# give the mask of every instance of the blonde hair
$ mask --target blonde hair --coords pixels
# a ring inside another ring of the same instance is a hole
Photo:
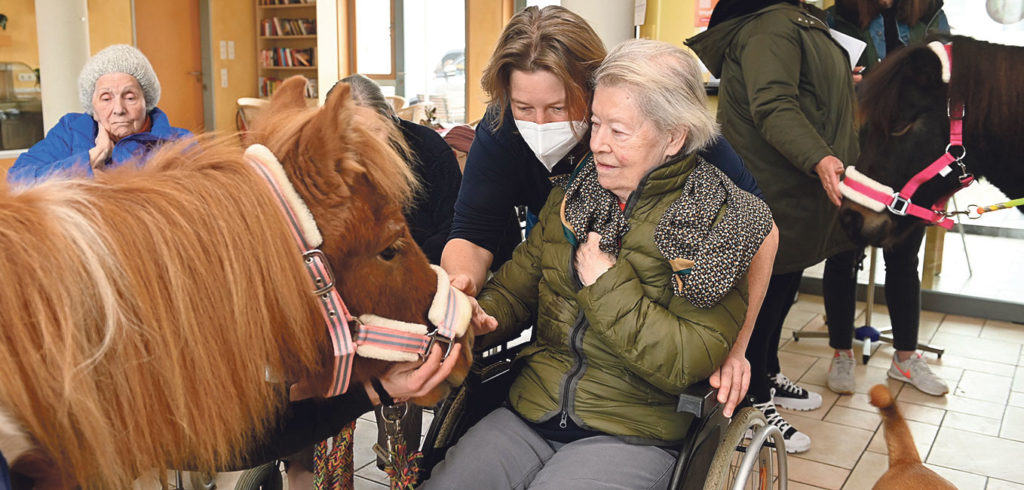
[[[591,75],[604,58],[606,51],[600,38],[583,18],[569,10],[559,6],[548,6],[540,9],[532,5],[512,17],[499,38],[497,46],[483,72],[481,83],[489,98],[488,104],[499,113],[494,127],[500,127],[510,101],[510,80],[512,71],[532,72],[543,70],[552,74],[563,83],[566,94],[566,104],[570,120],[584,120],[588,118],[592,89],[587,84]]]

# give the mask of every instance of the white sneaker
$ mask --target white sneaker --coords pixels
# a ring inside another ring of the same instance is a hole
[[[888,377],[909,383],[924,393],[935,396],[942,396],[949,392],[948,386],[944,380],[932,372],[930,368],[921,355],[916,353],[906,360],[902,362],[898,362],[897,354],[894,353],[893,361],[888,371]]]
[[[770,387],[774,388],[773,401],[776,406],[789,409],[803,411],[814,410],[818,408],[822,405],[822,398],[820,394],[805,389],[797,385],[790,380],[781,372],[769,377]]]
[[[787,453],[799,453],[804,452],[810,449],[811,441],[810,437],[799,431],[785,420],[778,412],[773,402],[770,400],[763,403],[754,403],[752,406],[763,413],[768,423],[774,425],[779,428],[783,435]]]
[[[850,351],[842,350],[836,350],[830,365],[827,384],[829,389],[834,392],[843,395],[853,394],[855,385],[854,378],[854,372],[855,362]]]

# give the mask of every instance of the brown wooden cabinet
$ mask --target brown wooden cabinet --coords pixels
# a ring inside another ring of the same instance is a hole
[[[317,97],[318,91],[317,74],[317,29],[316,0],[256,0],[258,93],[260,97],[269,97],[283,80],[295,75],[303,75],[310,81],[306,96],[312,98]]]

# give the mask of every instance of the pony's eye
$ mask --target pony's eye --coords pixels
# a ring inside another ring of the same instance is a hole
[[[891,133],[892,136],[902,136],[906,134],[913,126],[913,122],[907,123],[901,126],[896,130]]]
[[[386,261],[391,261],[396,257],[398,253],[398,249],[395,245],[391,245],[386,248],[380,252],[379,257]]]

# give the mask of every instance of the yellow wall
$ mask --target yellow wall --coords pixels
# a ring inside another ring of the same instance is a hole
[[[237,99],[241,97],[254,97],[257,93],[257,57],[255,37],[256,27],[255,0],[210,0],[211,49],[213,74],[212,92],[214,100],[214,130],[232,131],[236,130],[235,117],[237,106]],[[235,59],[220,60],[218,43],[222,40],[235,42]],[[228,88],[222,88],[220,75],[222,67],[228,70]]]
[[[4,0],[0,7],[0,12],[6,15],[8,19],[6,30],[0,31],[0,61],[15,61],[24,63],[36,69],[39,65],[37,42],[37,33],[34,0]]]
[[[696,0],[647,0],[647,9],[644,23],[640,28],[640,34],[641,38],[658,40],[670,43],[677,46],[682,46],[682,42],[687,38],[697,33],[697,29],[694,25],[696,16]]]
[[[132,33],[131,0],[88,0],[89,35],[90,39],[90,54],[94,54],[106,47],[113,44],[133,44]]]
[[[497,39],[508,20],[512,17],[513,4],[512,0],[466,0],[466,91],[466,121],[472,122],[482,118],[486,107],[486,98],[480,84],[482,73],[494,49]]]

